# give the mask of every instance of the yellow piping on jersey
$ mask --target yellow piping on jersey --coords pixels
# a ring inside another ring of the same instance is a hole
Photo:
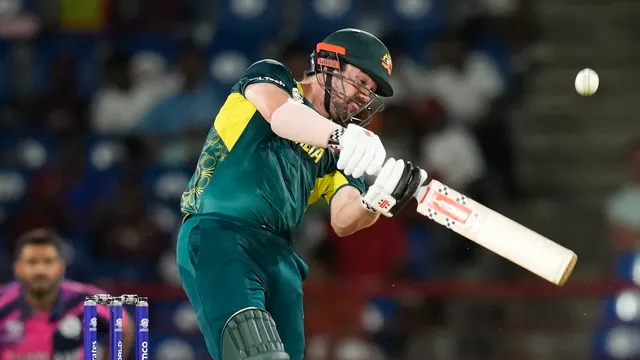
[[[300,94],[300,95],[304,97],[304,91],[302,86],[301,83],[297,82],[296,81],[296,86]]]
[[[247,126],[257,110],[253,104],[242,95],[238,93],[231,93],[220,110],[214,122],[214,127],[229,151],[231,150]]]
[[[339,188],[343,186],[348,184],[348,181],[344,175],[338,171],[330,173],[321,178],[318,178],[315,186],[311,193],[309,200],[309,204],[313,204],[322,197],[329,203],[336,192]]]

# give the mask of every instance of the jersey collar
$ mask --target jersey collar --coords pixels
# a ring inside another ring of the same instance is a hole
[[[55,320],[61,318],[68,309],[66,309],[65,304],[64,298],[62,293],[62,289],[58,286],[58,294],[49,314],[50,320]],[[35,314],[36,310],[27,303],[26,298],[24,293],[24,289],[21,284],[20,290],[19,303],[19,307],[21,316],[21,320],[24,321]]]
[[[302,97],[303,101],[303,103],[315,111],[315,109],[313,105],[308,99],[304,97],[304,91],[302,86],[301,83],[300,83],[296,81],[296,87],[298,91]]]

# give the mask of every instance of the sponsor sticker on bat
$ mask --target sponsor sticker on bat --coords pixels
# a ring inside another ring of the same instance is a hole
[[[472,213],[472,210],[460,204],[444,195],[437,192],[433,192],[432,195],[427,198],[427,206],[461,224],[466,225]]]

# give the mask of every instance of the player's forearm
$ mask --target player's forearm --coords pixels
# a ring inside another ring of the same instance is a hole
[[[327,147],[330,135],[341,126],[332,121],[321,116],[312,109],[305,105],[289,100],[275,111],[273,113],[270,121],[273,132],[277,135],[285,139],[310,145],[325,148]]]
[[[343,237],[350,235],[360,230],[368,227],[374,224],[379,217],[379,213],[375,213],[368,210],[363,206],[360,196],[359,195],[352,198],[334,211],[332,211],[331,221],[332,227],[338,236]]]

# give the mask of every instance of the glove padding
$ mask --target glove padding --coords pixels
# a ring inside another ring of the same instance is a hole
[[[378,136],[372,132],[354,124],[349,124],[346,129],[341,129],[331,136],[329,144],[339,144],[340,153],[337,164],[337,168],[347,175],[357,178],[363,176],[365,172],[369,175],[375,175],[380,171],[386,157],[386,152]]]
[[[426,181],[428,176],[426,172],[410,162],[406,162],[391,158],[386,161],[374,183],[362,197],[363,204],[369,210],[379,212],[387,217],[391,217],[407,204],[417,191]]]

